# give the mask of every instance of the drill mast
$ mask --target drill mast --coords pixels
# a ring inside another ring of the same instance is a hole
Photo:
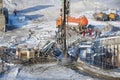
[[[61,27],[58,28],[58,34],[60,37],[58,40],[58,42],[62,47],[63,52],[64,56],[67,55],[67,50],[66,37],[66,28],[67,24],[66,26],[67,20],[67,16],[69,16],[69,10],[70,4],[69,0],[62,0],[62,9],[60,9],[61,13],[62,20],[62,24]]]

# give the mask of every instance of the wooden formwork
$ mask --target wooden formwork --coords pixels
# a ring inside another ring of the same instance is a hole
[[[0,0],[0,8],[4,7],[3,6],[2,2],[3,3],[2,1],[4,0]]]
[[[2,1],[4,0],[0,0],[0,31],[5,31],[6,25],[5,19],[5,15],[3,13],[3,2]]]
[[[0,14],[0,31],[5,31],[6,25],[5,20],[5,16],[2,14]]]
[[[120,68],[120,43],[118,46],[118,54],[117,59],[118,57],[118,63],[117,63]]]

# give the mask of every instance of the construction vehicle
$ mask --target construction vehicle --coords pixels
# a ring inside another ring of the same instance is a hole
[[[108,15],[109,21],[114,21],[119,20],[119,15],[114,13],[109,13]]]
[[[54,40],[50,42],[47,42],[40,50],[38,46],[32,47],[34,48],[29,48],[25,45],[18,46],[16,49],[16,56],[19,62],[23,64],[28,63],[32,64],[37,63],[41,63],[56,62],[58,59],[60,61],[62,57],[63,54],[62,53],[60,49],[56,47],[58,46],[55,45],[57,45],[55,41]]]
[[[87,26],[88,25],[88,21],[86,17],[84,16],[82,16],[78,18],[73,17],[69,16],[68,16],[66,21],[67,21],[68,26],[75,26],[75,25],[80,27],[83,28]],[[56,26],[57,28],[61,26],[62,24],[62,18],[60,16],[56,21]]]
[[[93,16],[95,20],[104,21],[114,21],[119,20],[119,15],[115,13],[107,13],[109,14],[101,12],[99,13],[94,13]]]
[[[94,13],[93,16],[95,20],[106,21],[110,20],[109,19],[108,15],[105,13],[99,12],[101,13]]]

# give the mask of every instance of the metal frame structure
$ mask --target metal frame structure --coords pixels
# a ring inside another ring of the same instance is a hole
[[[59,41],[57,42],[61,45],[64,56],[68,55],[67,54],[67,50],[66,37],[66,28],[67,24],[66,26],[67,20],[67,16],[69,16],[69,11],[70,13],[69,9],[70,11],[70,1],[68,0],[62,0],[62,9],[59,11],[61,11],[62,23],[61,27],[58,28],[58,35],[60,36],[57,41]]]

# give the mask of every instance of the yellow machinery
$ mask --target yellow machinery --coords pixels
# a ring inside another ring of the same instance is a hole
[[[120,16],[114,13],[112,13],[108,14],[108,16],[110,21],[114,21],[118,20],[119,17]]]
[[[2,0],[0,0],[0,31],[5,31],[6,25],[5,20],[5,16],[3,12],[3,6],[2,2],[3,4]]]
[[[104,21],[108,21],[108,19],[109,19],[107,14],[105,13],[99,12],[101,13],[97,13],[93,14],[94,18],[97,20]]]
[[[119,20],[119,15],[114,13],[110,13],[108,14],[100,12],[101,13],[94,13],[93,16],[95,20],[106,21],[114,21]]]

